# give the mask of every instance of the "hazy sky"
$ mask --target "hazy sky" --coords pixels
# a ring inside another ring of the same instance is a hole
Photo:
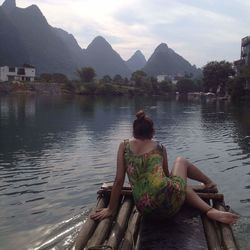
[[[86,48],[93,39],[98,35],[103,36],[122,57],[125,61],[139,48],[148,59],[158,45],[163,42],[178,53],[188,60],[191,64],[195,64],[200,67],[213,60],[224,60],[231,61],[239,59],[240,55],[241,38],[250,35],[250,0],[192,0],[188,1],[182,0],[73,0],[16,0],[17,6],[23,8],[35,3],[40,8],[50,25],[61,28],[74,35],[79,44],[82,48]],[[5,1],[0,0],[0,5]]]

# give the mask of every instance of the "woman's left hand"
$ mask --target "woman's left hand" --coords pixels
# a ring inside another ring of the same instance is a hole
[[[90,216],[91,219],[96,220],[101,220],[105,218],[107,218],[111,216],[112,216],[112,211],[108,208],[100,208],[102,209],[97,209],[95,213]]]

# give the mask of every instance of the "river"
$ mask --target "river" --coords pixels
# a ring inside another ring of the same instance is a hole
[[[194,163],[213,179],[218,185],[219,191],[225,195],[226,203],[241,216],[237,224],[233,227],[240,249],[250,249],[250,128],[250,103],[243,103],[236,105],[226,102],[217,102],[197,103],[166,100],[162,98],[131,98],[71,97],[49,96],[33,96],[17,95],[17,96],[0,96],[0,238],[1,250],[24,249],[71,249],[82,222],[89,210],[96,201],[96,192],[104,181],[109,181],[114,178],[117,147],[122,139],[129,138],[131,134],[131,125],[135,117],[136,110],[143,109],[154,119],[156,131],[155,138],[163,143],[167,148],[170,167],[176,157],[180,155],[187,158]]]

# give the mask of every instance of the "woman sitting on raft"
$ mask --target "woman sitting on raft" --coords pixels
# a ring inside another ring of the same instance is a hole
[[[107,208],[103,208],[96,211],[91,217],[93,220],[101,220],[107,217],[112,216],[118,204],[120,194],[124,183],[125,173],[127,173],[132,190],[133,197],[138,211],[144,215],[149,215],[155,212],[159,209],[164,209],[164,216],[170,217],[177,213],[185,201],[190,205],[198,209],[207,215],[210,219],[228,224],[233,224],[238,220],[238,215],[228,212],[220,211],[210,206],[197,195],[191,187],[187,186],[187,177],[204,183],[205,188],[215,188],[216,184],[212,181],[194,165],[182,157],[177,157],[172,170],[169,175],[167,153],[165,147],[152,139],[154,134],[154,129],[153,122],[149,117],[145,115],[144,111],[139,111],[136,115],[137,119],[133,122],[133,138],[120,143],[117,155],[117,170],[109,204]]]

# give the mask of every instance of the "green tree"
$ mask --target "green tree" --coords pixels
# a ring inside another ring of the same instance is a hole
[[[229,82],[228,91],[230,95],[232,100],[235,101],[239,101],[241,97],[245,95],[245,87],[244,89],[245,82],[244,78],[238,77],[235,78],[230,81]]]
[[[228,84],[228,91],[233,101],[237,101],[240,100],[243,96],[247,95],[247,85],[249,85],[250,81],[250,66],[248,65],[242,65],[238,68],[237,75],[234,79],[231,79]]]
[[[54,73],[52,76],[54,82],[59,83],[66,83],[68,80],[67,76],[63,74],[59,73]]]
[[[246,83],[250,83],[250,65],[242,65],[239,70],[239,77],[243,79]]]
[[[103,76],[102,81],[104,83],[111,83],[112,82],[112,78],[108,75],[104,75],[106,76]]]
[[[213,61],[206,64],[203,68],[203,79],[204,83],[205,91],[211,91],[215,93],[216,93],[217,90],[220,85],[221,90],[225,91],[225,87],[231,76],[234,76],[235,72],[233,68],[231,63],[224,61],[216,62],[218,61]]]
[[[195,91],[196,86],[195,85],[193,81],[191,79],[183,78],[184,79],[180,79],[177,83],[176,86],[176,90],[180,93],[186,94],[186,93]]]
[[[53,75],[48,73],[44,73],[40,75],[40,79],[43,81],[47,82],[51,82],[53,78],[52,76]]]
[[[143,86],[145,81],[146,81],[146,77],[147,75],[144,71],[140,70],[136,70],[138,71],[133,72],[131,78],[132,81],[135,81],[135,85],[138,87],[142,87]]]
[[[200,92],[205,90],[204,89],[203,86],[204,88],[203,84],[204,86],[203,81],[202,79],[194,79],[195,92],[196,91]]]
[[[136,70],[138,71],[133,72],[131,78],[131,80],[136,80],[138,78],[146,77],[147,75],[144,71],[140,70]]]
[[[92,81],[93,81],[94,77],[96,76],[95,71],[92,67],[84,67],[82,68],[77,70],[77,73],[79,77],[82,82],[86,82],[88,83]]]
[[[123,78],[120,76],[122,75],[116,74],[113,79],[114,82],[119,84],[123,82]]]
[[[165,80],[163,81],[162,81],[159,83],[159,87],[162,92],[166,92],[169,93],[173,91],[173,85],[170,81]]]
[[[126,76],[124,79],[124,84],[128,84],[129,82],[128,78]]]

